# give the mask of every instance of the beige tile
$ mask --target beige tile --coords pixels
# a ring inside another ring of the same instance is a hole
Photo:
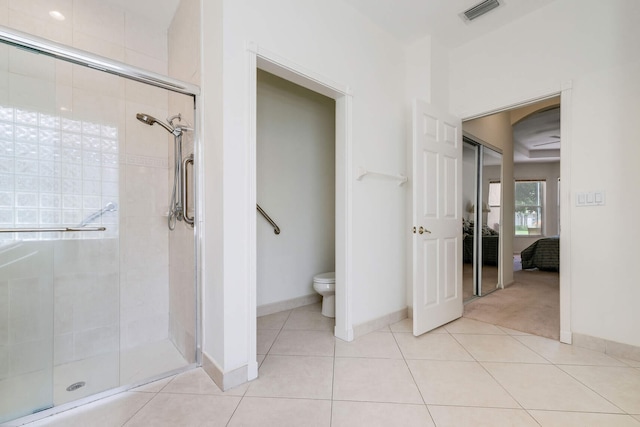
[[[526,409],[597,412],[620,413],[619,409],[554,365],[509,363],[481,363],[499,383]],[[595,369],[593,366],[588,369]]]
[[[640,421],[640,415],[633,415],[633,417],[639,421]]]
[[[384,359],[349,358],[336,358],[335,362],[333,396],[334,400],[346,400],[397,403],[424,403],[404,360]]]
[[[548,361],[528,348],[513,337],[506,335],[465,335],[453,334],[454,338],[478,361],[508,362],[531,363],[539,363],[544,364],[549,363]]]
[[[231,396],[242,396],[248,387],[248,383],[224,392],[216,385],[213,381],[201,367],[181,374],[175,377],[167,386],[162,389],[161,393],[188,394],[226,395]]]
[[[335,351],[336,357],[362,357],[375,358],[402,359],[402,355],[397,344],[393,334],[382,332],[375,332],[359,337],[351,342],[345,342],[340,340],[336,340],[336,346]]]
[[[278,398],[264,398],[246,397],[241,402],[229,423],[229,427],[238,426],[249,426],[280,427],[317,426],[331,426],[331,400],[323,400],[292,399]]]
[[[513,337],[546,359],[555,364],[586,365],[615,366],[625,366],[623,363],[600,352],[570,345],[564,344],[557,341],[542,337],[531,335],[527,336],[519,336]]]
[[[257,338],[256,348],[257,354],[262,354],[267,355],[280,331],[279,329],[258,329],[256,333],[256,340]]]
[[[310,331],[288,330],[282,330],[273,344],[269,354],[282,355],[319,356],[333,356],[335,339],[333,335],[330,331]]]
[[[592,427],[599,427],[603,426],[610,427],[636,427],[640,426],[639,422],[629,415],[613,414],[584,413],[576,412],[541,411],[528,411],[538,422],[543,427],[564,427],[569,426]]]
[[[392,332],[389,326],[388,325],[382,328],[375,332],[383,332],[388,333]]]
[[[283,329],[288,330],[319,330],[334,331],[335,319],[326,317],[321,314],[321,312],[317,311],[294,310],[284,324]]]
[[[257,319],[257,330],[270,329],[281,329],[290,315],[291,311],[286,311],[259,317]]]
[[[204,395],[159,393],[128,422],[123,426],[130,427],[139,426],[170,427],[177,426],[200,425],[223,426],[227,424],[240,401],[240,397]]]
[[[518,336],[527,336],[531,334],[528,334],[528,333],[512,329],[497,325],[496,325],[498,328],[504,332],[509,335]]]
[[[404,332],[413,333],[413,319],[407,318],[391,325],[390,326],[391,331],[395,333],[396,332]],[[428,332],[428,334],[448,334],[444,326],[442,326]]]
[[[317,302],[317,303],[310,304],[303,306],[295,308],[293,311],[306,311],[317,312],[321,312],[322,308],[322,304],[321,302]]]
[[[402,353],[406,359],[454,360],[463,361],[473,361],[472,357],[450,334],[426,334],[416,337],[408,333],[397,333],[394,334]]]
[[[391,331],[394,332],[412,332],[413,330],[413,319],[409,318],[407,318],[391,325],[390,326]]]
[[[520,408],[517,403],[486,371],[479,363],[475,362],[411,360],[409,360],[408,364],[426,404],[443,405],[474,406],[504,408]]]
[[[257,359],[258,367],[260,367],[265,359],[266,357],[266,355],[257,355]]]
[[[444,326],[447,331],[452,334],[480,334],[503,335],[506,333],[496,326],[488,323],[482,322],[468,318],[462,317]]]
[[[138,387],[132,390],[133,391],[137,392],[156,393],[162,390],[174,377],[166,378],[149,383]]]
[[[154,397],[151,393],[126,392],[104,399],[100,400],[60,414],[29,424],[30,427],[39,427],[43,426],[54,427],[82,427],[89,426],[102,427],[121,426]]]
[[[628,413],[635,414],[640,413],[640,372],[633,368],[628,367],[574,366],[560,366],[560,368],[602,396]]]
[[[427,427],[431,426],[435,427],[425,405],[395,404],[385,403],[359,402],[333,401],[332,418],[332,427],[349,427],[356,426],[379,427],[393,426],[414,427]]]
[[[316,399],[330,399],[333,374],[333,358],[329,357],[305,356],[290,356],[268,355],[260,367],[258,378],[250,383],[246,396],[303,398]]]
[[[538,423],[524,410],[520,409],[480,408],[468,407],[446,406],[435,406],[429,405],[428,407],[431,414],[438,427],[456,427],[463,426],[486,427],[502,426],[523,427],[537,427]]]

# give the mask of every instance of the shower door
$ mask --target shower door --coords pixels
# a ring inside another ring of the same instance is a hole
[[[194,100],[188,96],[0,43],[0,423],[126,385],[138,384],[193,365],[196,360],[196,304],[194,227],[181,220],[171,232],[166,225],[174,177],[174,137],[157,126],[151,128],[136,119],[136,113],[143,111],[160,119],[180,113],[173,123],[184,126],[183,157],[193,153]],[[193,216],[192,196],[186,211]],[[191,177],[186,192],[193,193]]]

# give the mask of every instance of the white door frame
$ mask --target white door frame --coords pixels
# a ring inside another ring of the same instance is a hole
[[[352,178],[354,174],[352,164],[352,94],[348,86],[333,81],[260,47],[255,43],[248,43],[246,47],[247,57],[247,93],[249,110],[247,139],[248,153],[247,171],[249,175],[248,206],[252,207],[256,205],[256,137],[257,119],[256,115],[257,95],[257,68],[263,70],[289,81],[334,99],[336,103],[335,113],[336,133],[335,137],[336,169],[335,210],[336,214],[335,235],[336,310],[335,336],[346,341],[353,341],[352,301]],[[256,312],[257,266],[256,209],[252,208],[248,220],[249,237],[248,241],[249,253],[248,267],[249,280],[248,323],[249,327],[248,345],[249,379],[257,377],[256,350]]]
[[[560,218],[561,235],[560,240],[560,262],[561,268],[559,273],[560,323],[560,342],[572,344],[571,315],[571,297],[572,293],[571,270],[571,217],[573,209],[572,195],[570,191],[571,185],[572,122],[571,118],[572,104],[572,81],[564,81],[558,90],[551,91],[531,97],[527,100],[521,100],[505,106],[496,108],[488,111],[471,114],[462,117],[462,122],[525,106],[546,99],[560,95],[561,123],[561,138],[562,144],[560,156],[560,174],[562,182],[560,193],[560,201],[561,205]]]

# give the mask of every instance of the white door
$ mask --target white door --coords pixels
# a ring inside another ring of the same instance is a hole
[[[462,292],[462,263],[461,258],[462,216],[462,136],[460,120],[436,109],[428,103],[417,100],[414,105],[413,126],[413,240],[413,332],[415,337],[460,317],[463,309]]]

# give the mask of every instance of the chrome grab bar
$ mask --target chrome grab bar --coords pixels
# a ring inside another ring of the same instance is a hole
[[[1,228],[0,233],[17,233],[48,232],[72,232],[95,231],[106,231],[106,227],[55,227],[53,228]]]
[[[182,205],[182,214],[184,221],[193,227],[194,223],[194,216],[189,216],[188,213],[189,198],[188,197],[188,180],[187,165],[190,164],[193,168],[194,162],[194,158],[193,153],[183,160],[182,169],[183,178],[182,181],[183,188],[182,194],[183,198]]]
[[[278,226],[269,216],[257,203],[256,205],[257,209],[260,214],[269,222],[274,229],[274,234],[278,235],[279,233],[280,235],[280,229]]]

